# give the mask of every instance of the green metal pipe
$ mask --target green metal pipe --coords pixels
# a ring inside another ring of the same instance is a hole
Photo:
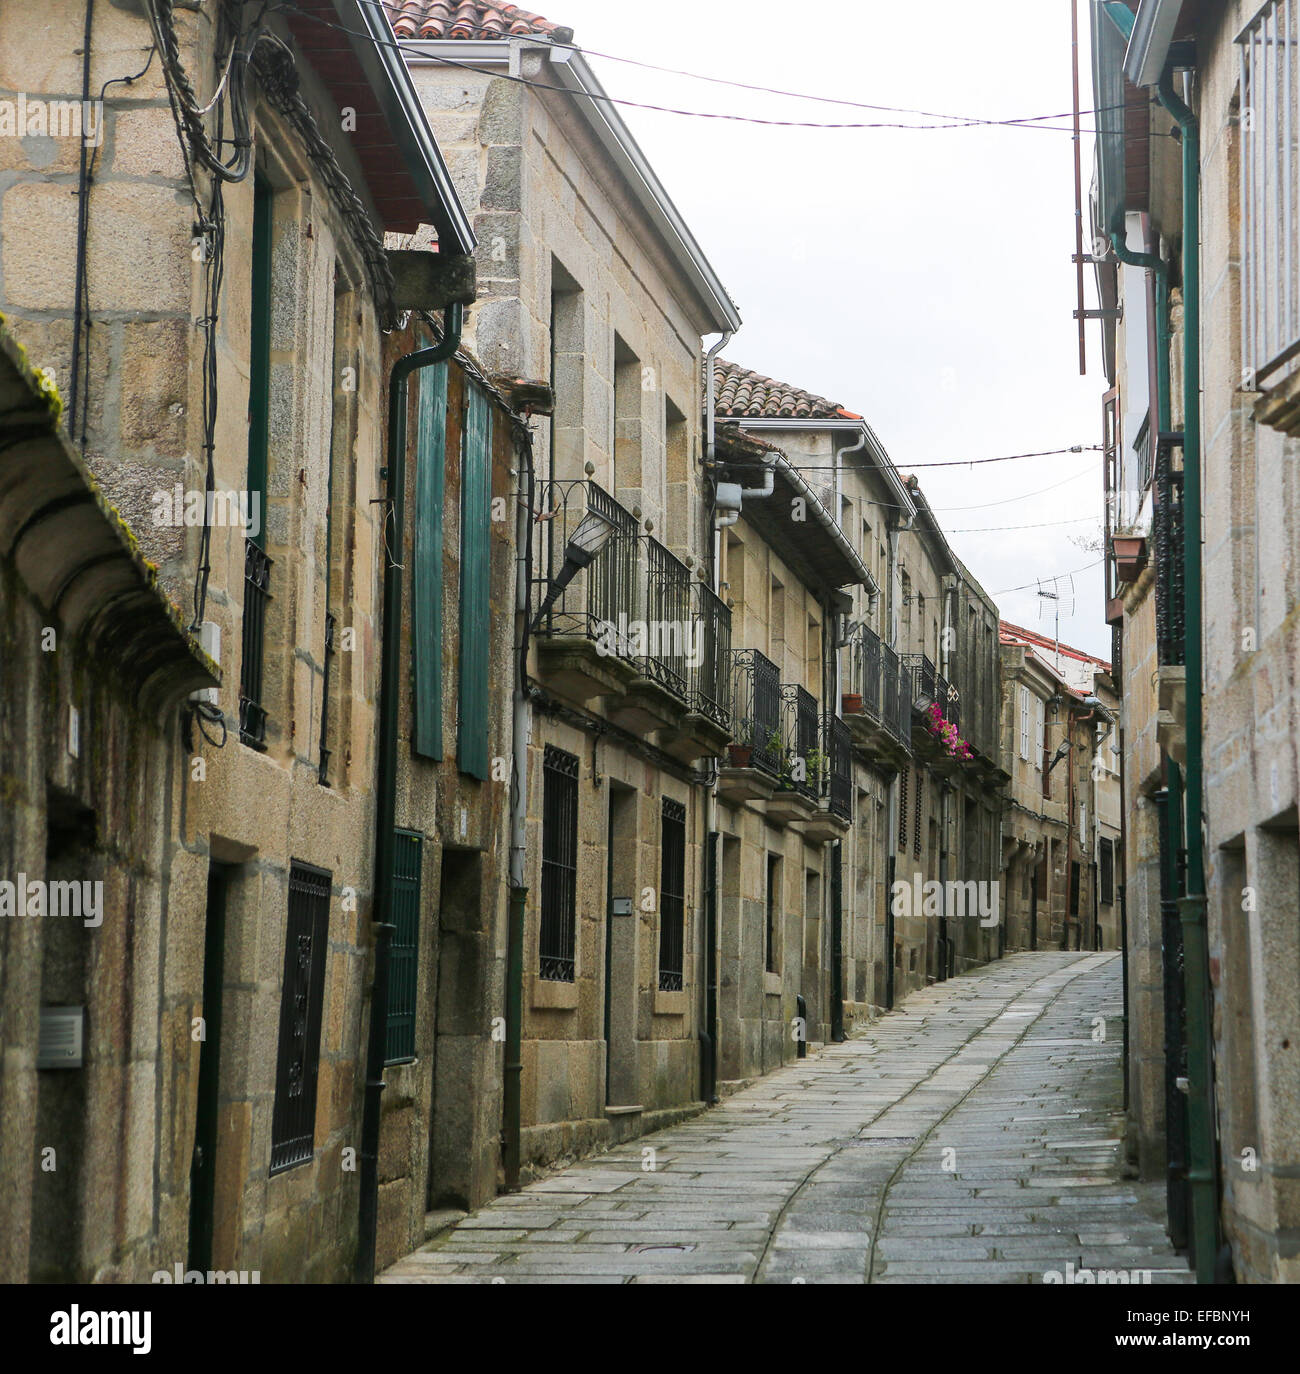
[[[389,979],[392,889],[390,880],[396,805],[398,721],[402,674],[402,562],[405,510],[407,409],[407,380],[413,372],[447,360],[460,344],[464,306],[452,303],[446,311],[444,337],[439,344],[407,354],[395,363],[390,374],[386,484],[391,510],[391,532],[382,545],[386,550],[384,588],[376,791],[376,818],[373,923],[375,946],[360,1154],[359,1234],[354,1275],[357,1282],[373,1282],[378,1218],[378,1161]]]
[[[1158,86],[1159,99],[1181,130],[1183,197],[1184,410],[1183,476],[1186,748],[1184,775],[1186,842],[1186,894],[1179,903],[1184,939],[1185,1006],[1188,1064],[1189,1178],[1191,1192],[1194,1257],[1199,1283],[1213,1283],[1219,1233],[1206,902],[1203,850],[1201,468],[1200,400],[1199,171],[1199,130],[1197,118],[1173,89],[1172,69],[1167,67]]]
[[[523,955],[525,916],[528,893],[527,887],[513,886],[509,889],[506,988],[506,1034],[503,1097],[503,1159],[506,1190],[512,1192],[518,1189],[520,1180]]]

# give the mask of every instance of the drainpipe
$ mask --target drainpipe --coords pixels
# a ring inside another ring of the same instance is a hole
[[[705,843],[703,855],[703,890],[705,897],[705,995],[700,1046],[701,1098],[710,1103],[717,1101],[717,1075],[719,1028],[717,1010],[717,955],[721,836],[717,827],[716,779],[705,795]],[[705,353],[706,395],[706,460],[710,474],[716,458],[716,422],[714,358],[734,335],[727,329]],[[720,596],[721,524],[716,516],[712,533],[711,590]],[[732,519],[724,524],[734,524],[738,514]]]
[[[407,354],[395,363],[390,374],[386,485],[391,512],[391,540],[386,540],[376,790],[376,822],[373,927],[375,949],[362,1124],[358,1246],[354,1274],[356,1282],[373,1282],[378,1218],[378,1161],[389,979],[392,892],[390,878],[396,805],[398,724],[401,685],[403,680],[402,587],[406,477],[407,383],[410,374],[451,358],[460,342],[464,306],[454,303],[446,309],[444,336],[439,344]]]
[[[1182,144],[1184,359],[1183,479],[1186,723],[1185,802],[1186,846],[1186,894],[1179,903],[1184,940],[1185,1007],[1188,1063],[1189,1179],[1193,1210],[1192,1229],[1198,1282],[1213,1283],[1219,1236],[1205,882],[1203,856],[1201,525],[1199,209],[1199,128],[1197,118],[1173,89],[1172,67],[1167,65],[1158,85],[1158,99],[1180,127]]]

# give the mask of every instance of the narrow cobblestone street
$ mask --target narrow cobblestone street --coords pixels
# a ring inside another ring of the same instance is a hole
[[[1121,1180],[1121,962],[1118,954],[1021,954],[921,992],[860,1036],[780,1070],[685,1124],[638,1139],[495,1201],[381,1275],[380,1282],[651,1282],[1024,1283],[1088,1281],[1105,1270],[1122,1282],[1190,1283],[1186,1263],[1171,1250],[1159,1220],[1163,1189]]]

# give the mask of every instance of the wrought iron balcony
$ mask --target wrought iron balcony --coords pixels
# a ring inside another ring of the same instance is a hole
[[[637,657],[638,665],[645,675],[681,699],[686,700],[688,684],[688,635],[692,633],[691,618],[691,571],[655,538],[647,536],[644,541],[646,550],[645,652]]]
[[[902,663],[910,679],[910,705],[920,710],[926,710],[932,704],[939,700],[939,684],[942,680],[937,672],[933,663],[925,654],[909,653],[901,656]]]
[[[751,749],[750,765],[775,777],[780,775],[784,751],[782,724],[782,697],[778,671],[775,664],[757,649],[733,650],[732,697],[733,729],[740,747]]]
[[[688,667],[688,702],[691,709],[726,730],[731,724],[731,611],[703,582],[696,580],[690,586],[692,621],[697,639],[695,661]]]
[[[849,727],[843,719],[833,714],[828,714],[825,719],[826,727],[826,750],[829,766],[829,810],[846,820],[851,820],[852,808],[851,740]]]
[[[637,519],[594,481],[576,480],[541,483],[536,520],[532,611],[540,610],[554,581],[564,567],[569,541],[589,510],[603,516],[614,528],[614,533],[589,566],[577,572],[549,608],[537,630],[539,635],[583,637],[601,645],[612,657],[630,660],[634,657],[627,627],[640,618],[641,586],[638,545],[641,541]]]
[[[801,684],[783,684],[781,690],[786,728],[783,733],[786,744],[782,772],[783,780],[794,790],[815,799],[820,793],[819,767],[820,743],[819,715],[817,701]]]
[[[888,646],[882,646],[882,713],[886,727],[904,746],[910,748],[911,740],[911,675],[896,652]]]
[[[848,644],[847,692],[860,697],[862,711],[874,720],[881,720],[883,710],[883,643],[869,627],[863,625]]]

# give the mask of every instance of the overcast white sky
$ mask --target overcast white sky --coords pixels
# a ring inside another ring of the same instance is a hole
[[[724,353],[737,363],[829,397],[866,417],[899,467],[1099,443],[1103,377],[1097,324],[1089,324],[1089,376],[1078,376],[1075,306],[1072,140],[1069,133],[1033,129],[782,129],[623,108],[621,112],[740,309],[744,324]],[[961,0],[857,0],[785,1],[658,0],[654,7],[608,0],[537,0],[533,6],[556,24],[569,25],[611,96],[768,118],[827,121],[924,120],[740,91],[597,58],[599,52],[728,79],[879,104],[995,119],[1066,113],[1072,108],[1070,0],[1005,0],[994,9]],[[1108,657],[1099,555],[1070,541],[1100,535],[1101,455],[1091,451],[973,468],[916,469],[955,550],[1011,620],[1052,634],[1051,605],[1013,587],[1095,564],[1073,578],[1074,611],[1068,617],[1070,580],[1063,580],[1061,638]],[[1082,105],[1089,107],[1087,3],[1080,3]],[[1091,139],[1084,138],[1084,190],[1091,180]]]

